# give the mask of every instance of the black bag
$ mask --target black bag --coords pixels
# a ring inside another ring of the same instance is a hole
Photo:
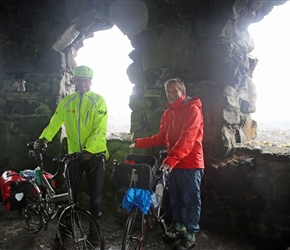
[[[155,157],[151,156],[143,155],[128,155],[124,163],[119,163],[115,170],[115,178],[118,188],[131,188],[129,187],[144,189],[152,191],[152,190],[155,185],[156,179],[155,174],[157,161]]]

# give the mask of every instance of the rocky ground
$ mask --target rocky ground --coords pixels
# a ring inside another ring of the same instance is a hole
[[[43,230],[35,235],[31,235],[25,227],[25,224],[20,215],[19,212],[7,212],[4,207],[0,207],[0,250],[58,250],[61,248],[55,239],[56,227],[56,220],[52,221],[47,230]],[[199,250],[203,249],[212,250],[251,250],[262,249],[254,242],[244,237],[235,235],[225,234],[210,231],[203,229],[197,236],[197,245],[194,249]],[[101,219],[99,221],[105,240],[105,250],[119,250],[122,242],[122,238],[124,231],[125,219],[118,217],[109,216],[111,217],[105,216]],[[171,246],[163,243],[162,236],[162,231],[158,224],[152,229],[146,231],[146,241],[144,247],[145,250],[164,250],[171,249]]]
[[[57,228],[57,224],[56,220],[53,220],[46,231],[42,230],[38,233],[34,235],[29,234],[28,230],[25,228],[25,224],[19,212],[18,211],[8,212],[2,205],[0,208],[0,250],[61,250],[60,246],[58,242],[55,238]],[[215,230],[207,229],[207,226],[202,225],[201,230],[197,235],[197,244],[194,250],[285,250],[285,248],[282,249],[269,246],[240,234],[236,234],[232,232],[223,233]],[[120,250],[123,236],[126,218],[123,213],[117,213],[116,215],[104,216],[99,221],[100,226],[105,240],[105,250]],[[153,227],[153,229],[146,230],[146,238],[143,250],[172,250],[171,246],[163,242],[162,237],[163,232],[158,224]]]

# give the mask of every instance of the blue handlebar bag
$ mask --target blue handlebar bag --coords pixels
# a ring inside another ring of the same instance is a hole
[[[129,188],[126,192],[122,202],[122,207],[126,210],[131,211],[133,207],[134,206],[138,207],[139,210],[144,214],[146,214],[148,211],[151,205],[151,191],[143,189],[133,188]]]

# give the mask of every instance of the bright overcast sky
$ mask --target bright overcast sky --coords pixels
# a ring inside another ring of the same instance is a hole
[[[77,65],[86,65],[90,67],[94,70],[94,75],[92,87],[93,91],[101,95],[105,98],[109,110],[109,114],[121,113],[130,113],[131,111],[128,105],[129,101],[129,95],[131,94],[133,85],[129,80],[126,71],[128,67],[132,62],[128,55],[133,49],[129,40],[115,25],[111,30],[96,32],[93,38],[86,39],[84,42],[84,46],[78,52],[76,59]]]
[[[289,110],[290,106],[290,61],[290,38],[289,34],[290,12],[290,3],[289,1],[283,5],[277,6],[260,22],[250,25],[248,29],[254,39],[255,45],[255,49],[250,53],[254,56],[257,57],[259,61],[253,75],[253,81],[257,89],[257,112],[252,116],[258,121],[268,120],[285,121],[290,121],[290,114]]]
[[[108,133],[121,132],[130,132],[131,109],[129,107],[129,97],[132,91],[133,85],[129,80],[126,71],[128,67],[132,62],[129,56],[133,49],[129,40],[115,25],[111,30],[95,32],[93,38],[85,39],[83,48],[79,49],[76,59],[77,65],[86,65],[90,67],[94,70],[94,74],[93,83],[91,89],[105,98],[107,104],[109,117],[108,122]]]

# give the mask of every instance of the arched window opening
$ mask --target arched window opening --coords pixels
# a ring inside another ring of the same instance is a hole
[[[250,53],[258,59],[258,63],[253,74],[253,81],[256,86],[257,92],[257,111],[252,115],[253,119],[257,121],[258,127],[256,141],[270,142],[272,146],[283,145],[289,147],[290,135],[290,114],[289,116],[290,100],[289,96],[290,90],[290,76],[289,71],[290,49],[290,38],[288,32],[288,26],[290,19],[289,15],[290,11],[290,1],[280,6],[276,6],[261,22],[250,25],[248,30],[253,38],[255,45],[255,49]]]
[[[129,58],[129,54],[133,49],[129,40],[115,25],[113,28],[109,30],[95,32],[93,38],[86,39],[84,42],[84,46],[79,50],[75,59],[78,66],[81,65],[86,65],[90,67],[94,70],[94,76],[91,90],[101,95],[105,98],[108,108],[108,112],[109,116],[108,121],[108,134],[119,132],[130,132],[130,122],[131,110],[129,107],[129,97],[132,91],[133,86],[130,82],[126,73],[127,68],[133,61]]]

